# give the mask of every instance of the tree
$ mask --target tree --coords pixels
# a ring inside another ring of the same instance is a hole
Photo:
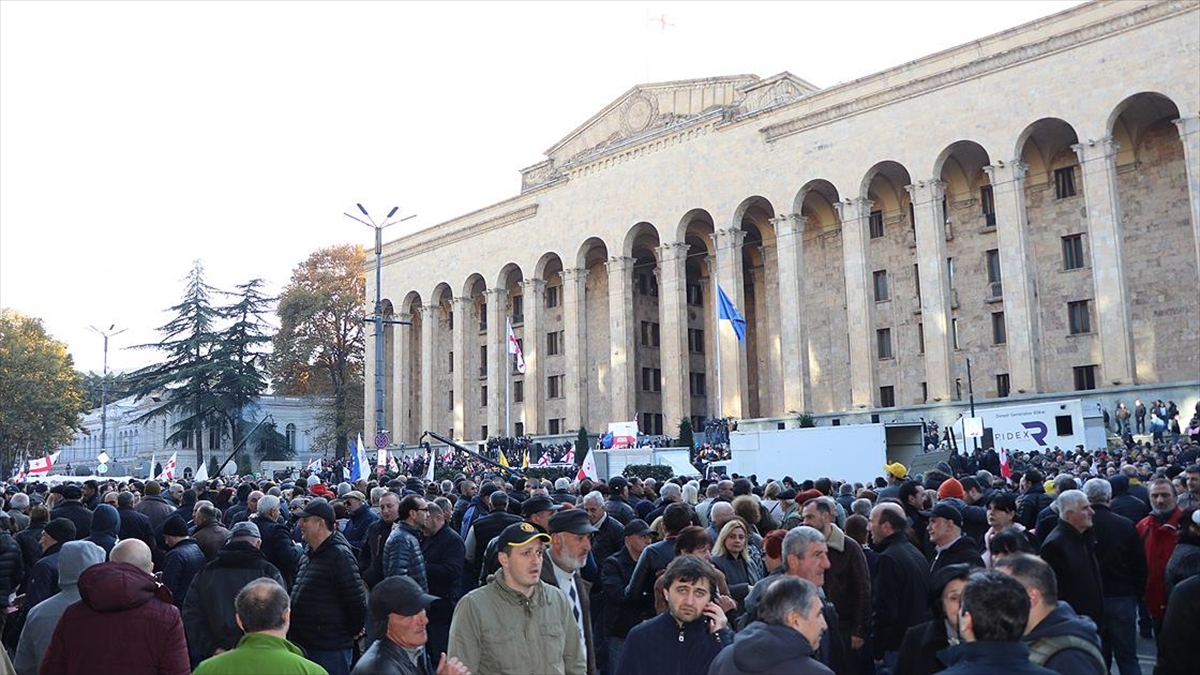
[[[260,426],[246,445],[253,446],[260,461],[290,461],[296,457],[296,451],[288,442],[286,437],[278,431],[277,426],[272,422],[268,422]]]
[[[219,399],[218,409],[235,447],[242,441],[246,410],[268,386],[262,367],[266,357],[262,348],[272,340],[267,332],[268,326],[262,318],[269,310],[275,299],[262,294],[263,280],[257,278],[236,287],[238,291],[226,294],[236,298],[235,302],[218,310],[220,315],[231,323],[217,334],[212,359],[219,368],[213,388]]]
[[[49,335],[40,319],[26,316],[14,310],[0,308],[0,474],[7,476],[10,469],[27,456],[41,456],[71,441],[80,424],[80,415],[88,408],[82,378],[75,369],[65,344],[55,340]]]
[[[590,448],[590,439],[586,427],[581,426],[579,430],[575,445],[576,449],[575,458],[575,464],[581,467]]]
[[[694,432],[691,421],[689,417],[683,417],[679,424],[678,438],[676,442],[676,446],[694,448]]]
[[[347,451],[347,436],[363,427],[363,391],[365,338],[363,322],[366,290],[364,249],[360,246],[342,245],[319,250],[294,269],[291,280],[279,298],[278,312],[280,327],[274,339],[269,371],[276,392],[293,395],[328,395],[334,400],[326,416],[326,433],[316,437],[314,445],[320,448],[333,445],[336,458],[345,458]]]
[[[86,402],[88,410],[102,407],[104,376],[93,371],[89,371],[80,375],[84,389]],[[110,372],[107,377],[109,403],[113,401],[128,395],[129,384],[125,374]]]

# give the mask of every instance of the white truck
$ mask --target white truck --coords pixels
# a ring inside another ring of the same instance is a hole
[[[595,453],[597,471],[601,477],[607,479],[613,476],[620,475],[626,466],[640,464],[655,464],[671,466],[676,476],[699,477],[699,471],[690,463],[689,450],[685,448],[662,448],[644,447],[636,448],[600,450]]]
[[[731,459],[713,464],[708,467],[724,474],[757,475],[760,482],[790,476],[798,480],[822,477],[867,482],[883,474],[883,467],[889,461],[905,461],[911,453],[920,450],[920,425],[905,424],[891,425],[877,423],[840,426],[799,428],[764,431],[734,432],[730,434]],[[896,446],[889,450],[889,442]]]
[[[1055,448],[1072,451],[1078,445],[1090,450],[1107,446],[1107,438],[1103,424],[1102,413],[1096,405],[1086,406],[1078,399],[1072,399],[978,409],[975,416],[982,419],[983,435],[978,442],[980,448],[1004,448],[1010,452],[1053,452]],[[973,449],[972,440],[964,435],[964,417],[954,424],[960,448]]]

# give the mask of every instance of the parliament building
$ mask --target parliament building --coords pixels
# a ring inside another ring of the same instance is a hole
[[[384,244],[381,273],[384,314],[410,324],[390,324],[384,336],[384,422],[395,442],[413,443],[425,428],[466,441],[514,434],[559,435],[634,419],[644,433],[674,435],[682,418],[732,417],[759,428],[792,427],[807,412],[823,423],[928,418],[949,421],[965,408],[970,390],[980,405],[1077,397],[1113,410],[1116,401],[1174,399],[1187,424],[1200,384],[1200,2],[1093,2],[853,81],[822,89],[793,74],[724,76],[635,86],[547,149],[544,160],[521,171],[521,192],[504,201]],[[715,319],[720,288],[747,322],[743,341]],[[514,372],[505,334],[509,323],[524,351],[525,373]],[[367,402],[374,401],[374,343],[367,337]],[[367,276],[369,305],[375,298],[373,265]],[[366,428],[376,429],[375,408],[368,402]]]

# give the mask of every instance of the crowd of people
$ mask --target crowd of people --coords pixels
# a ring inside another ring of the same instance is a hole
[[[817,476],[689,478],[528,479],[488,467],[441,481],[423,481],[417,472],[339,483],[332,466],[295,480],[220,479],[197,483],[145,481],[7,485],[0,520],[0,590],[4,643],[15,673],[396,673],[423,675],[566,673],[577,675],[742,674],[1108,673],[1138,675],[1137,634],[1157,640],[1157,674],[1195,671],[1189,647],[1200,635],[1200,445],[1185,439],[1115,449],[1015,454],[1006,480],[988,451],[957,457],[919,476],[891,462],[868,484]]]

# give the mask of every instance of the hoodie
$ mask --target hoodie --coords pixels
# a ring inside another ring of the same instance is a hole
[[[1071,635],[1082,638],[1093,644],[1099,651],[1100,645],[1097,627],[1093,620],[1086,616],[1077,614],[1067,602],[1059,601],[1055,610],[1048,615],[1023,638],[1023,642],[1031,646],[1039,640],[1060,635]],[[1045,667],[1060,673],[1074,675],[1104,674],[1105,670],[1103,664],[1099,663],[1086,652],[1078,649],[1065,649],[1046,661]]]
[[[90,535],[87,540],[103,548],[107,556],[110,554],[117,541],[121,523],[120,516],[116,509],[108,504],[100,504],[93,513],[91,524]]]
[[[68,606],[80,600],[80,595],[77,584],[79,577],[85,569],[105,561],[106,555],[104,549],[89,541],[74,541],[63,544],[59,558],[59,579],[60,591],[31,609],[21,632],[14,661],[14,667],[18,675],[36,675],[45,652],[60,618]]]
[[[708,671],[709,675],[832,675],[832,671],[813,657],[813,652],[807,638],[788,626],[755,622],[748,626],[736,636],[734,644],[722,650],[714,659]]]

